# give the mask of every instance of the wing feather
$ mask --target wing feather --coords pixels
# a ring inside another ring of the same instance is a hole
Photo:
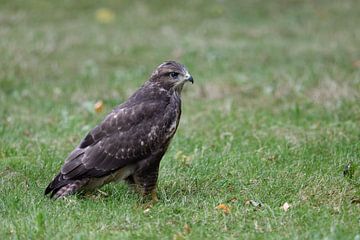
[[[66,173],[68,174],[63,174],[63,178],[66,179],[75,179],[80,175],[82,175],[85,171],[86,170],[85,166],[80,163],[80,164],[77,165],[68,172]]]
[[[79,179],[85,177],[100,177],[110,173],[129,164],[135,163],[140,160],[145,158],[151,154],[150,147],[155,145],[157,139],[147,137],[150,133],[154,135],[160,134],[160,128],[155,128],[152,126],[162,126],[163,117],[162,112],[166,107],[167,102],[161,101],[155,101],[125,106],[116,109],[105,118],[102,123],[89,132],[76,149],[69,155],[64,164],[61,171],[65,179]],[[154,129],[158,129],[157,133]]]

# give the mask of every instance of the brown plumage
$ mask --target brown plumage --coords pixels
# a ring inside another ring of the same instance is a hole
[[[181,112],[181,93],[184,83],[188,81],[193,82],[193,79],[184,66],[174,61],[167,61],[158,66],[147,81],[125,102],[114,109],[100,124],[90,131],[77,147],[69,154],[60,172],[46,188],[45,193],[54,198],[60,198],[84,190],[94,189],[110,182],[121,179],[136,185],[144,196],[152,192],[153,199],[156,198],[155,190],[158,176],[159,163],[166,151],[171,140],[175,133],[179,123]]]

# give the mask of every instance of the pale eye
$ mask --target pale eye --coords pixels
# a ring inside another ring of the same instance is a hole
[[[177,79],[178,75],[180,74],[176,72],[172,72],[168,75],[172,78],[175,79]]]

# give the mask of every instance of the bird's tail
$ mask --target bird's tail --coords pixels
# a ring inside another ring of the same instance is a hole
[[[88,181],[88,179],[77,180],[69,179],[64,179],[63,175],[60,172],[47,187],[44,194],[46,195],[50,193],[50,198],[54,198],[55,199],[67,196],[79,191]]]

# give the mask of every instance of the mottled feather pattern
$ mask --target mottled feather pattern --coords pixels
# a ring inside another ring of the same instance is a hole
[[[166,151],[171,139],[175,133],[178,126],[181,113],[181,101],[180,96],[182,87],[186,81],[193,81],[191,77],[184,66],[173,61],[169,61],[162,64],[155,70],[148,81],[125,102],[114,109],[101,123],[88,133],[75,150],[70,153],[62,167],[60,172],[49,185],[45,192],[56,198],[66,196],[82,190],[94,188],[115,180],[124,179],[136,184],[144,195],[155,189],[160,161]]]

